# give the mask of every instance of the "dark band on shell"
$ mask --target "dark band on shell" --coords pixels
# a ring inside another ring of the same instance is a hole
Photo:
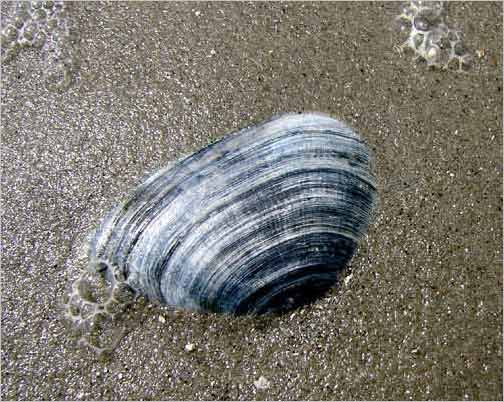
[[[152,300],[178,308],[200,311],[226,312],[235,314],[268,312],[296,306],[320,294],[335,284],[342,269],[352,257],[358,241],[366,230],[375,201],[376,189],[373,176],[370,172],[368,149],[357,134],[340,122],[326,115],[311,113],[281,115],[261,124],[235,132],[189,156],[166,167],[143,182],[128,199],[109,213],[98,228],[90,244],[90,266],[92,270],[103,270],[106,274],[119,273],[133,289]]]

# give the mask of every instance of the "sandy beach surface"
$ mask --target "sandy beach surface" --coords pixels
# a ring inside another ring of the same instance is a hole
[[[443,22],[460,31],[466,51],[473,58],[464,72],[429,67],[425,61],[413,59],[413,51],[398,51],[411,29],[395,20],[405,3],[320,2],[300,3],[113,2],[37,3],[24,10],[14,3],[2,2],[1,153],[2,166],[1,301],[1,399],[6,400],[154,400],[273,399],[502,400],[502,5],[498,2],[451,2],[445,6]],[[62,303],[83,265],[80,255],[85,240],[102,216],[145,177],[174,159],[198,149],[229,132],[261,121],[278,112],[322,111],[344,121],[361,134],[373,152],[380,199],[375,219],[340,283],[328,295],[310,305],[280,316],[234,318],[220,315],[176,312],[144,302],[134,305],[128,313],[126,334],[111,355],[99,358],[89,349],[77,346],[75,336],[62,317]]]

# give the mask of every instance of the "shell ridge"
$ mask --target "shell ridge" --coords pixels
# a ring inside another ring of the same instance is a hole
[[[142,194],[142,190],[148,187],[148,184],[153,184],[155,178],[150,182],[148,182],[141,186],[136,193],[128,201],[123,208],[127,210],[129,205],[135,202],[139,202],[137,198],[142,196],[146,197],[146,194]],[[193,159],[197,159],[202,156],[202,155],[211,151],[211,149],[217,145],[217,143],[213,144],[190,157],[176,163],[182,165],[186,165]],[[293,136],[304,133],[297,130],[290,131],[285,137],[289,137]],[[250,132],[250,128],[241,130],[236,134]],[[166,168],[156,176],[162,178],[164,172],[170,169]],[[162,194],[164,195],[158,198],[164,203],[167,194]],[[180,181],[176,184],[173,184],[169,191],[168,189],[166,192],[172,191],[174,186],[180,185]],[[272,143],[276,142],[278,138],[270,140]],[[355,140],[355,136],[351,137],[346,137],[350,139]],[[128,215],[123,218],[128,222]],[[185,178],[190,177],[190,174],[186,174]],[[121,244],[124,239],[123,237],[120,241]],[[125,253],[127,256],[131,250]],[[176,171],[175,173],[171,176],[176,176]],[[139,226],[139,230],[140,230],[142,226]],[[109,241],[113,240],[109,237]],[[328,132],[333,133],[333,130]],[[148,214],[148,211],[144,213]],[[121,214],[117,214],[118,217]],[[339,135],[341,133],[336,133]],[[259,145],[263,146],[264,144]]]
[[[241,193],[233,199],[226,202],[220,205],[220,207],[214,207],[207,212],[211,215],[213,215],[224,212],[228,212],[229,204],[234,205],[238,205],[239,203],[237,197],[241,199],[245,199],[243,202],[246,202],[246,199],[249,195],[253,195],[256,193],[260,193],[264,191],[267,187],[271,187],[272,184],[269,182],[264,182],[264,188],[257,187],[250,189],[245,193]],[[211,219],[211,216],[205,215],[196,220],[193,223],[193,230],[199,233],[198,227],[203,224],[206,220]],[[304,175],[309,174],[310,170],[302,169],[304,170],[299,171],[299,175]],[[240,218],[240,226],[243,227],[245,223]],[[281,177],[277,180],[280,182],[286,179],[283,177]],[[287,176],[294,176],[294,172],[290,172]],[[176,275],[172,280],[177,280]],[[324,185],[320,185],[321,188],[324,188]],[[189,250],[188,253],[190,254],[193,252]]]
[[[239,205],[238,201],[236,197],[245,198],[249,195],[253,195],[257,193],[261,193],[268,188],[272,186],[272,182],[264,182],[264,188],[257,187],[250,189],[246,192],[250,194],[242,193],[238,195],[233,199],[221,204],[220,208],[215,207],[209,210],[210,214],[226,213],[229,206],[229,204],[234,205]],[[349,236],[355,238],[360,235],[360,231],[364,230],[364,228],[360,229],[359,233],[355,233],[355,227],[361,227],[360,220],[356,218],[357,219],[352,220],[354,226],[348,224],[343,226],[342,223],[339,223],[341,233],[345,232]],[[193,223],[193,230],[198,233],[200,232],[198,228],[203,222],[212,218],[208,216],[202,216],[201,218]],[[167,270],[166,273],[170,272],[172,281],[176,282],[178,278],[177,274],[172,271],[174,270]],[[195,243],[192,250],[191,248],[187,249],[187,254],[192,255],[194,252],[194,248],[198,248],[198,243]],[[303,169],[298,172],[301,176],[310,173],[310,170]],[[240,219],[238,225],[242,228],[246,227],[246,223]],[[184,264],[179,267],[180,273],[184,268]],[[286,176],[293,176],[294,172],[289,172]],[[280,177],[278,181],[284,181],[285,177]],[[327,172],[332,172],[329,168]],[[347,216],[347,221],[351,218]],[[164,277],[161,282],[165,282]],[[333,171],[342,174],[336,170]],[[237,247],[237,245],[233,245],[232,247]],[[322,184],[320,188],[324,188]],[[321,208],[319,205],[317,208]],[[330,216],[332,215],[328,214],[326,215]],[[255,220],[255,217],[251,218]],[[343,229],[347,229],[344,232]],[[171,287],[166,285],[165,285],[167,287]]]
[[[262,123],[236,131],[198,151],[177,161],[144,180],[124,203],[112,210],[98,227],[90,244],[90,261],[105,261],[132,275],[140,292],[162,303],[190,309],[238,312],[270,310],[283,303],[282,297],[298,297],[298,288],[306,287],[307,292],[327,283],[335,283],[339,271],[351,257],[360,238],[367,228],[376,200],[376,181],[369,168],[370,158],[365,142],[349,127],[324,113],[279,114]]]
[[[341,237],[333,239],[335,243],[342,241],[347,245],[341,249],[347,251],[342,254],[335,254],[332,258],[331,264],[323,260],[333,254],[319,255],[318,259],[307,262],[301,258],[308,253],[312,256],[310,251],[303,246],[303,241],[310,237],[317,237],[322,233],[318,232],[314,232],[299,236],[294,236],[285,240],[280,243],[275,245],[275,247],[282,247],[281,250],[292,252],[293,249],[299,253],[294,255],[296,258],[292,260],[286,260],[281,257],[276,250],[266,250],[266,254],[261,262],[253,265],[253,269],[242,269],[239,276],[232,280],[227,277],[225,283],[222,287],[215,289],[213,295],[207,295],[208,299],[227,300],[232,300],[238,304],[260,289],[265,283],[268,284],[277,279],[286,278],[292,275],[297,271],[301,274],[303,270],[308,269],[313,266],[325,267],[323,273],[336,278],[337,272],[342,268],[334,269],[329,268],[332,266],[339,267],[348,260],[351,254],[348,251],[351,247],[352,253],[356,243],[352,240]],[[272,260],[275,261],[275,266],[270,266],[266,265]],[[268,259],[268,254],[274,254],[274,258]],[[296,243],[298,247],[295,249],[292,248]],[[227,297],[232,293],[235,297]],[[239,290],[234,290],[237,285]],[[247,286],[239,286],[243,284],[247,284]],[[236,293],[241,296],[237,297]]]

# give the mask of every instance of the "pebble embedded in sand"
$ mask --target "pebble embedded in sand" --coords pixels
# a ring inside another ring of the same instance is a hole
[[[254,385],[258,390],[262,390],[267,389],[269,388],[271,384],[264,376],[260,376],[258,380],[256,381],[254,381]]]

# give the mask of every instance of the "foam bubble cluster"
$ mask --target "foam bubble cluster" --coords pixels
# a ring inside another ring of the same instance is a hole
[[[80,276],[72,285],[72,290],[67,300],[64,304],[64,317],[69,320],[72,329],[77,336],[79,345],[89,347],[98,355],[110,352],[115,348],[125,332],[125,328],[120,326],[121,317],[129,305],[133,303],[136,296],[134,292],[122,279],[118,273],[108,280],[94,273],[83,272]]]
[[[399,46],[399,50],[411,49],[415,54],[415,60],[422,59],[430,66],[446,69],[455,61],[458,71],[464,71],[464,68],[468,66],[470,60],[470,56],[463,45],[460,31],[452,28],[447,25],[445,11],[443,2],[439,1],[410,1],[403,9],[401,13],[397,18],[401,23],[404,29],[410,29],[408,38],[403,44]]]
[[[68,12],[72,2],[56,1],[40,1],[28,2],[22,1],[15,3],[14,16],[5,26],[0,34],[1,46],[1,58],[3,63],[7,63],[15,58],[23,48],[30,47],[41,49],[42,56],[45,64],[44,79],[46,87],[50,90],[58,91],[68,89],[76,77],[78,62],[77,54],[76,37]]]

